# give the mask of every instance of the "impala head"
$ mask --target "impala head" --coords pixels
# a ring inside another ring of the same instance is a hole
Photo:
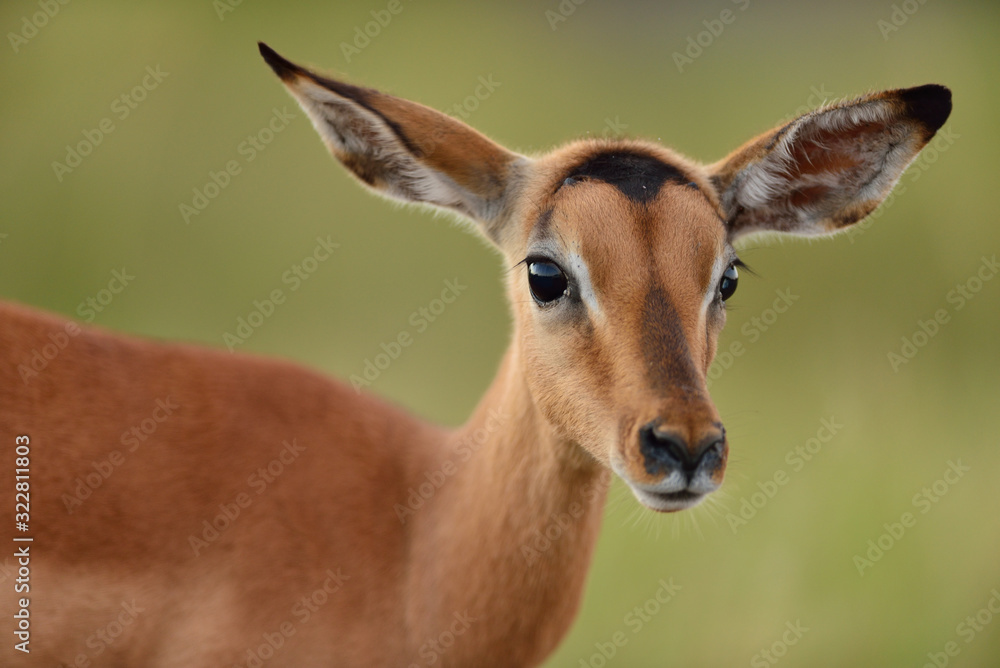
[[[651,142],[583,140],[534,159],[504,149],[462,123],[422,105],[313,74],[260,45],[263,56],[303,108],[332,153],[366,185],[385,196],[442,207],[465,215],[501,251],[510,267],[508,289],[514,311],[520,370],[532,399],[556,434],[580,446],[626,481],[643,505],[666,512],[693,506],[722,483],[728,452],[725,428],[706,388],[706,377],[726,315],[725,302],[736,290],[740,262],[732,244],[745,234],[770,231],[813,236],[835,233],[861,220],[881,202],[906,167],[950,115],[950,91],[935,85],[878,93],[816,111],[758,137],[714,165],[699,165]]]

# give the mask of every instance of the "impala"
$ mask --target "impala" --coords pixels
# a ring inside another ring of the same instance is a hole
[[[870,214],[951,112],[950,91],[937,84],[882,92],[818,109],[752,140],[721,161],[704,166],[648,141],[587,139],[532,158],[505,149],[451,117],[419,104],[314,74],[260,44],[263,57],[304,110],[329,149],[348,171],[378,194],[457,212],[497,248],[506,266],[515,329],[498,373],[466,424],[454,430],[428,424],[369,394],[286,362],[113,334],[10,303],[0,307],[0,430],[11,467],[17,437],[29,469],[30,527],[14,532],[15,497],[9,481],[3,485],[2,520],[30,554],[30,590],[18,593],[6,582],[0,663],[9,665],[198,667],[261,666],[537,666],[557,647],[578,609],[612,470],[647,508],[667,512],[691,508],[721,485],[730,446],[705,378],[741,267],[733,242],[757,231],[819,236],[841,231]],[[26,597],[31,622],[11,616]],[[45,366],[32,369],[34,355],[50,346]]]

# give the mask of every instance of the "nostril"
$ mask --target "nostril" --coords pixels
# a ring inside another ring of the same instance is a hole
[[[692,475],[700,468],[711,470],[716,468],[722,463],[725,447],[725,431],[721,428],[705,437],[694,447],[689,447],[685,438],[675,432],[663,430],[660,424],[655,421],[641,428],[639,432],[640,450],[647,472],[653,475],[667,473],[676,470]]]
[[[696,455],[696,466],[705,466],[710,469],[715,468],[722,459],[723,452],[725,445],[725,440],[724,436],[716,436],[704,439],[701,444]]]
[[[699,457],[692,457],[685,440],[673,433],[659,431],[655,425],[651,423],[640,429],[640,452],[643,457],[646,470],[649,474],[668,473],[672,470],[683,470],[689,472],[693,471],[697,466]]]

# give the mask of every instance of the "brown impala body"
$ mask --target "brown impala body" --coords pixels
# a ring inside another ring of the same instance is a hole
[[[731,243],[742,235],[763,230],[822,236],[857,222],[874,209],[951,111],[950,93],[940,85],[889,91],[826,107],[759,137],[715,165],[700,165],[650,142],[582,140],[535,159],[507,151],[458,121],[418,104],[314,75],[261,46],[263,56],[306,111],[331,152],[360,180],[382,194],[459,211],[498,248],[508,268],[515,334],[497,375],[467,424],[453,432],[423,422],[384,402],[291,364],[201,348],[150,342],[83,327],[17,305],[0,305],[0,435],[9,454],[18,435],[26,435],[30,453],[30,537],[30,563],[30,593],[15,594],[5,583],[1,665],[198,667],[259,666],[536,666],[555,648],[577,613],[611,470],[650,508],[669,512],[693,506],[721,484],[729,448],[724,429],[704,382],[740,264]],[[19,597],[30,597],[30,655],[14,648]],[[0,505],[2,526],[14,527],[15,498],[8,481]],[[555,522],[560,535],[542,550],[533,539]],[[53,342],[60,351],[39,369],[32,356]],[[412,492],[434,479],[433,489],[414,504]]]

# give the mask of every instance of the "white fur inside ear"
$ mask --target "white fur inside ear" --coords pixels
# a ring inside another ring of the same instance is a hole
[[[407,202],[424,203],[452,209],[481,220],[489,220],[498,207],[495,203],[486,202],[458,184],[447,175],[429,167],[414,157],[400,139],[380,116],[354,101],[343,97],[309,79],[300,78],[289,88],[311,121],[318,134],[334,154],[345,160],[352,156],[362,156],[382,167],[379,173],[382,178],[378,184],[371,187],[379,194]]]
[[[792,122],[762,159],[745,167],[735,178],[729,190],[723,194],[723,205],[729,211],[743,210],[757,213],[758,223],[750,221],[739,232],[739,236],[770,228],[775,218],[782,219],[780,230],[804,234],[828,234],[828,219],[857,202],[877,201],[886,195],[916,153],[917,141],[905,125],[894,123],[889,105],[879,99],[866,102],[817,110]],[[819,170],[795,162],[804,156],[815,155],[816,151],[842,155],[850,168]],[[791,205],[791,195],[818,189],[829,194],[797,206]],[[863,133],[863,140],[858,140],[858,130],[870,125],[879,126]]]

